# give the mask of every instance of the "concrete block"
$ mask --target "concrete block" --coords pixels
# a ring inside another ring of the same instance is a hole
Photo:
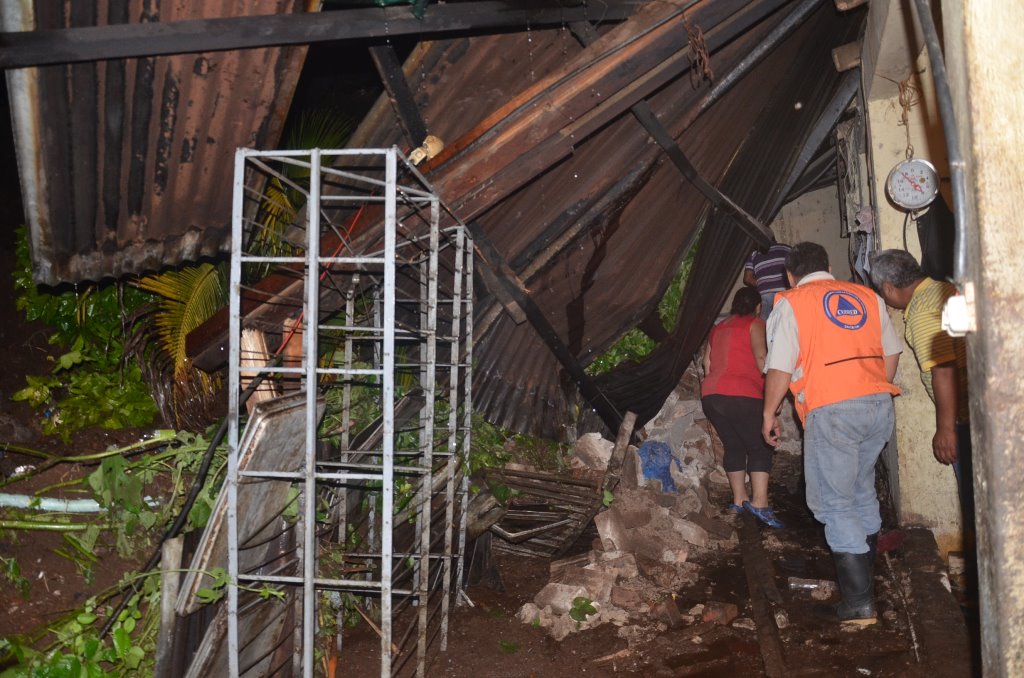
[[[572,608],[573,600],[579,596],[589,597],[587,591],[583,586],[555,583],[549,583],[536,594],[534,602],[540,609],[550,605],[552,613],[557,615],[566,614]]]
[[[653,506],[659,506],[663,508],[670,509],[674,507],[676,503],[676,494],[661,492],[660,481],[650,481],[649,485],[644,491],[641,497],[641,501],[644,501]]]
[[[611,591],[610,596],[610,603],[614,606],[632,612],[638,612],[645,603],[645,601],[640,591],[635,589],[626,588],[619,586],[614,586]]]
[[[693,522],[671,516],[670,519],[673,531],[677,534],[684,540],[689,543],[702,548],[708,547],[708,534],[706,530]]]
[[[656,604],[651,608],[651,612],[654,618],[664,623],[670,628],[679,628],[682,624],[682,619],[678,608],[675,599],[669,598]]]
[[[517,618],[522,622],[528,624],[534,624],[543,625],[542,612],[540,608],[532,602],[526,602],[520,609],[517,614]]]
[[[673,564],[664,563],[640,556],[636,559],[641,574],[662,590],[668,592],[678,591],[684,587],[694,585],[699,578],[700,570],[698,566],[689,562]]]
[[[725,627],[734,621],[738,616],[739,612],[736,604],[717,601],[710,601],[705,604],[702,616],[703,622],[714,622]]]
[[[703,503],[696,489],[688,489],[680,491],[676,498],[675,511],[679,514],[685,516],[688,514],[700,512],[703,508]]]
[[[592,551],[578,555],[563,559],[552,561],[549,566],[550,581],[560,581],[560,576],[563,570],[567,567],[573,566],[578,567],[584,567],[594,561],[597,556]]]
[[[633,552],[638,556],[659,562],[670,563],[678,563],[687,561],[689,551],[686,545],[669,531],[650,526],[634,531],[631,535]]]
[[[600,608],[598,619],[598,623],[611,623],[616,626],[620,627],[628,623],[630,614],[626,610],[610,605]]]
[[[574,452],[574,459],[581,463],[584,467],[594,470],[602,471],[606,470],[614,447],[614,442],[603,439],[599,433],[594,432],[585,434],[576,441]]]
[[[549,633],[555,640],[560,641],[577,630],[577,623],[566,614],[555,617],[549,629]]]
[[[621,514],[615,505],[597,514],[594,520],[604,550],[630,550],[630,539]]]
[[[623,553],[616,557],[612,558],[603,558],[595,563],[585,566],[588,569],[599,569],[610,574],[614,574],[617,579],[630,579],[638,576],[638,569],[635,557],[632,553]]]
[[[703,486],[696,488],[696,492],[702,503],[701,511],[706,517],[711,518],[715,516],[715,511],[713,506],[710,501],[707,491]]]
[[[620,505],[617,510],[619,510],[623,525],[627,530],[641,527],[649,523],[653,517],[650,509],[646,507],[626,508]]]
[[[603,603],[608,601],[613,586],[617,580],[617,574],[600,569],[585,569],[580,567],[568,566],[561,570],[559,578],[555,583],[581,587],[586,591],[585,595],[593,601],[598,601]]]
[[[723,470],[717,469],[708,475],[708,482],[722,486],[728,486],[729,484],[728,478]]]

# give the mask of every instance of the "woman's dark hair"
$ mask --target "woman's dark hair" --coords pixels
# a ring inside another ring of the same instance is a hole
[[[822,271],[827,272],[829,268],[829,262],[826,250],[819,244],[813,242],[805,241],[793,246],[785,261],[785,268],[797,281],[811,273]]]
[[[734,295],[730,312],[731,314],[743,316],[748,315],[755,315],[756,308],[761,302],[760,294],[754,289],[750,287],[741,287]]]

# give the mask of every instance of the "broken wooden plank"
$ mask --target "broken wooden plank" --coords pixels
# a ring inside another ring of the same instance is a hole
[[[784,658],[781,640],[770,608],[769,599],[774,598],[781,603],[781,597],[770,573],[771,565],[764,550],[755,518],[749,514],[743,514],[740,532],[741,551],[749,592],[753,619],[756,625],[759,645],[765,668],[765,674],[771,678],[780,678],[789,675]]]

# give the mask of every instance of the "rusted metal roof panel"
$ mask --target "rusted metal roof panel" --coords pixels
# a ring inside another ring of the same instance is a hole
[[[36,281],[49,285],[145,272],[218,253],[227,247],[234,150],[240,146],[272,147],[277,143],[307,48],[275,48],[138,59],[124,59],[8,71],[7,78]],[[12,31],[306,11],[312,0],[212,0],[200,3],[177,0],[76,0],[72,3],[26,0],[4,6],[3,30]]]
[[[824,6],[792,39],[792,52],[775,54],[762,68],[789,71],[788,76],[778,81],[770,102],[748,134],[723,179],[721,187],[751,213],[767,222],[775,216],[788,196],[781,195],[787,180],[796,169],[795,162],[812,129],[842,86],[843,74],[836,73],[829,62],[832,47],[854,39],[864,18],[862,13],[839,14]],[[751,242],[729,226],[727,217],[714,213],[705,225],[689,282],[678,315],[676,331],[640,365],[617,370],[597,380],[612,402],[637,412],[641,421],[654,416],[678,381],[712,325],[751,247]]]
[[[713,66],[723,72],[742,58],[798,3],[784,0],[669,0],[652,3],[584,50],[575,46],[563,29],[422,43],[403,66],[429,133],[445,138],[450,147],[422,169],[461,219],[476,221],[476,229],[512,270],[528,291],[527,305],[538,308],[544,322],[579,363],[586,364],[652,311],[702,224],[706,235],[698,259],[701,266],[685,296],[681,324],[650,360],[598,379],[619,412],[632,408],[643,419],[656,412],[706,332],[752,241],[727,219],[710,211],[706,202],[627,111],[631,103],[645,96],[654,114],[708,182],[722,186],[746,210],[767,223],[775,212],[820,111],[826,107],[837,82],[829,50],[849,39],[858,19],[837,14],[832,4],[821,2],[815,14],[691,127],[692,113],[708,87],[689,79],[686,31],[705,32]],[[507,309],[480,293],[476,309],[475,393],[477,406],[496,424],[555,438],[569,438],[581,407],[576,387],[554,357],[532,324],[515,322]],[[352,147],[410,146],[383,96],[349,142]],[[365,215],[353,235],[363,246],[379,237],[379,217]],[[193,350],[216,354],[216,327]]]
[[[694,237],[707,201],[665,159],[637,122],[627,114],[589,135],[574,139],[571,155],[483,213],[477,218],[489,238],[524,281],[551,324],[582,363],[586,363],[649,313],[660,297]],[[405,67],[430,132],[450,141],[468,134],[474,125],[538,82],[565,67],[582,50],[565,29],[442,41],[420,45]],[[559,365],[528,323],[516,325],[503,310],[482,300],[478,321],[476,403],[494,423],[557,438],[567,437],[577,406],[576,387],[566,380]],[[665,86],[651,99],[652,107],[706,177],[716,182],[773,91],[769,81],[746,85],[729,97],[740,102],[729,119],[717,115],[717,108],[682,135],[681,120],[704,92],[684,76]],[[373,146],[402,141],[388,102],[382,99],[366,119],[352,142],[352,146]],[[781,17],[775,12],[716,54],[716,65],[724,70],[745,55]],[[619,93],[592,91],[589,96],[611,98]],[[730,11],[748,8],[750,3],[738,3]],[[774,70],[777,80],[786,70]],[[536,106],[551,105],[539,98]]]

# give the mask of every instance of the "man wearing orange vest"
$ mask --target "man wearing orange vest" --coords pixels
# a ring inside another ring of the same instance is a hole
[[[873,574],[874,550],[881,521],[875,487],[875,462],[892,435],[895,419],[892,397],[900,392],[892,383],[903,344],[891,324],[884,301],[868,287],[834,280],[824,248],[814,242],[795,244],[785,263],[791,290],[780,293],[767,325],[768,348],[762,433],[769,444],[777,446],[780,433],[778,411],[787,389],[793,393],[795,408],[804,426],[804,455],[807,505],[825,526],[825,537],[832,551],[842,600],[836,605],[820,606],[814,611],[821,617],[843,623],[870,624],[876,622]]]

